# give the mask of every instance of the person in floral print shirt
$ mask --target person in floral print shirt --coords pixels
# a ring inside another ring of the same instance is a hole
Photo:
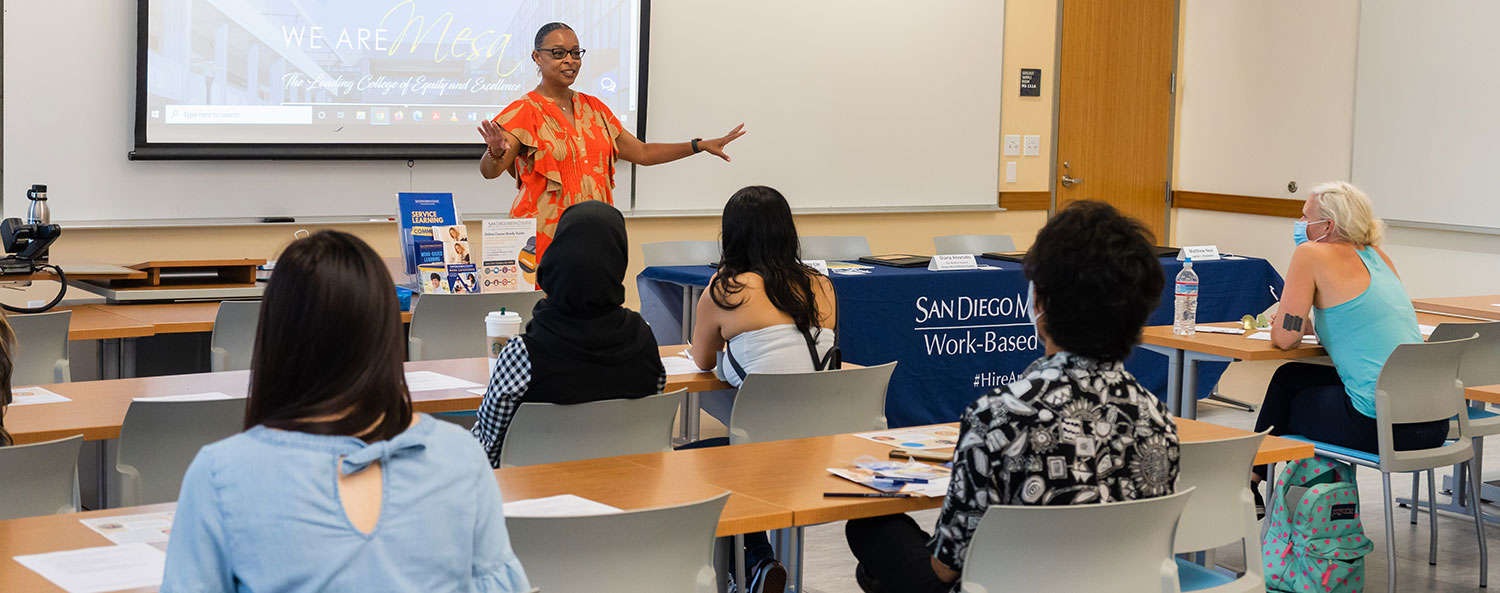
[[[848,521],[847,540],[859,563],[855,576],[866,593],[945,592],[955,590],[975,528],[990,505],[1065,505],[1125,501],[1173,494],[1179,466],[1178,431],[1163,404],[1124,369],[1123,361],[1140,341],[1141,329],[1159,301],[1165,278],[1145,227],[1104,203],[1077,202],[1058,214],[1039,232],[1023,263],[1032,284],[1029,309],[1046,354],[1029,365],[1018,380],[980,397],[962,414],[950,485],[934,534],[929,536],[907,514]]]

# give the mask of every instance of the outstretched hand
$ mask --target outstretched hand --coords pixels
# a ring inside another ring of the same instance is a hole
[[[509,147],[509,140],[508,135],[504,128],[497,123],[491,120],[485,120],[477,127],[480,134],[489,148],[490,152],[498,157],[505,154]]]
[[[731,161],[730,157],[724,152],[724,148],[727,144],[744,135],[744,124],[740,124],[727,134],[718,138],[703,140],[698,143],[699,148],[722,159],[727,162]]]

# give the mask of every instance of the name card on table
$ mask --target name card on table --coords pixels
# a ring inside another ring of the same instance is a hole
[[[829,271],[826,260],[818,259],[816,260],[802,260],[801,263],[812,268],[819,273],[825,276],[829,276]]]
[[[974,254],[940,254],[932,257],[928,264],[928,271],[934,271],[971,270],[979,269]]]
[[[1216,261],[1221,259],[1218,249],[1216,245],[1207,245],[1205,246],[1188,246],[1182,247],[1177,256],[1177,261],[1182,261],[1186,258],[1190,258],[1194,261]]]

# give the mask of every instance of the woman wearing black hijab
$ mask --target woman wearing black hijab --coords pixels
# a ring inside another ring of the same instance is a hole
[[[486,449],[492,466],[499,467],[501,446],[509,424],[521,402],[573,404],[609,399],[636,398],[661,393],[667,379],[654,337],[641,315],[623,307],[625,292],[623,283],[627,262],[627,244],[624,220],[619,211],[604,202],[591,201],[573,205],[561,215],[553,242],[543,256],[537,271],[538,283],[547,296],[537,303],[524,333],[511,338],[500,354],[472,432]]]

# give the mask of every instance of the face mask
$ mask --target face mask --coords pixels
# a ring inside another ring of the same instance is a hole
[[[1037,338],[1038,345],[1042,345],[1045,342],[1040,333],[1038,321],[1044,313],[1037,313],[1035,307],[1035,293],[1034,282],[1028,282],[1028,294],[1025,307],[1028,319],[1034,326],[1034,331]]]
[[[1323,220],[1309,222],[1304,220],[1299,220],[1294,222],[1293,238],[1295,245],[1299,246],[1304,243],[1310,241],[1316,242],[1327,236],[1327,233],[1316,239],[1310,239],[1307,235],[1307,226],[1310,224],[1324,222]]]

